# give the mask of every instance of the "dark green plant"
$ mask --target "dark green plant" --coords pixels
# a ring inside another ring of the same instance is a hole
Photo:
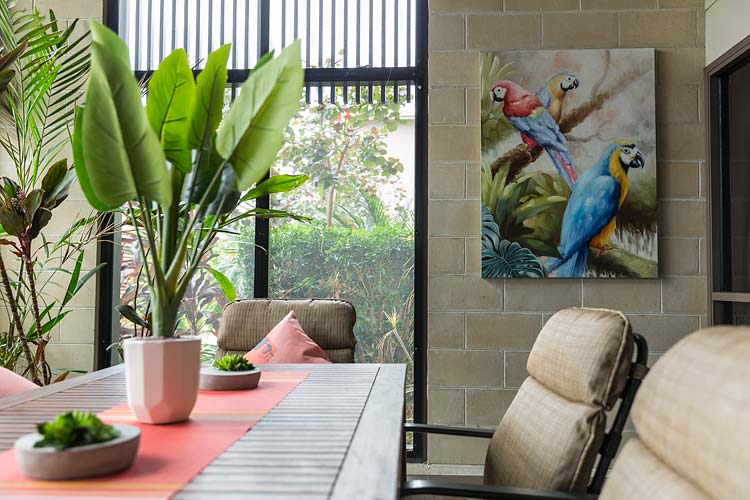
[[[516,242],[512,242],[501,237],[498,226],[488,208],[482,205],[482,278],[517,278],[521,277],[534,278],[544,277],[544,271],[539,261],[529,249],[522,247]]]
[[[4,366],[13,369],[21,356],[25,365],[23,374],[39,385],[52,383],[52,370],[46,359],[45,349],[55,328],[66,315],[65,306],[95,272],[81,274],[83,246],[97,236],[90,230],[92,221],[75,223],[69,228],[57,228],[56,232],[64,234],[54,243],[48,242],[40,232],[51,222],[53,212],[66,198],[75,179],[75,172],[62,155],[69,144],[75,101],[81,96],[89,68],[87,33],[74,35],[78,22],[59,24],[53,12],[44,17],[35,9],[30,11],[16,8],[16,1],[0,1],[0,45],[4,54],[0,59],[1,118],[7,128],[0,136],[0,144],[14,165],[16,176],[0,178],[0,244],[7,246],[20,261],[16,275],[0,255],[0,274],[3,299],[10,313],[10,326],[0,342],[0,356]],[[47,300],[42,290],[52,275],[59,271],[71,275],[63,300]],[[77,262],[71,272],[68,260]],[[38,283],[38,276],[43,273],[46,279]]]
[[[34,447],[53,447],[58,450],[62,450],[74,447],[106,442],[117,438],[121,434],[115,428],[102,422],[95,414],[75,411],[60,414],[51,421],[37,425],[38,433],[42,436],[41,440],[35,443]]]
[[[238,354],[228,354],[213,362],[214,367],[222,371],[229,371],[233,372],[240,371],[247,371],[255,369],[254,365],[250,363],[242,356]]]

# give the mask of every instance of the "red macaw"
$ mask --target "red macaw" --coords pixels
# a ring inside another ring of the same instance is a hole
[[[577,174],[573,166],[567,143],[556,122],[538,98],[512,81],[503,80],[496,83],[491,90],[491,96],[494,103],[503,103],[503,113],[509,121],[521,134],[521,138],[529,148],[539,145],[546,151],[558,172],[572,190],[577,180]]]

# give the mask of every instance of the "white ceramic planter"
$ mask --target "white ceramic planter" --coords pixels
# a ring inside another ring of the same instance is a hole
[[[158,424],[174,423],[187,420],[196,402],[200,378],[200,357],[201,339],[196,337],[176,337],[172,338],[132,338],[125,340],[124,345],[126,380],[128,404],[138,420],[143,423]]]
[[[124,425],[114,425],[120,433],[119,437],[107,442],[69,448],[59,451],[51,447],[34,448],[34,444],[43,438],[39,433],[33,433],[19,438],[15,443],[15,457],[19,468],[24,476],[44,480],[67,480],[94,477],[118,472],[130,467],[136,456],[140,439],[140,429],[134,426]]]

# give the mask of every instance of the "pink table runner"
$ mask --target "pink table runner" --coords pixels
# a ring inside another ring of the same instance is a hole
[[[307,376],[308,372],[264,372],[257,388],[252,390],[223,392],[200,391],[196,405],[188,422],[168,425],[138,424],[125,403],[99,414],[108,423],[139,425],[142,433],[138,455],[132,467],[122,473],[99,478],[71,481],[37,481],[22,476],[16,467],[13,449],[0,453],[0,499],[54,498],[61,499],[85,498],[108,499],[142,498],[157,500],[168,499],[232,444],[281,401]]]

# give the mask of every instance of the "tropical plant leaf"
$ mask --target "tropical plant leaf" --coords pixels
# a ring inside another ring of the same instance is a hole
[[[92,20],[92,64],[82,121],[82,149],[89,185],[82,183],[82,188],[88,200],[113,209],[127,202],[142,197],[167,207],[172,204],[172,192],[169,174],[159,140],[151,128],[141,102],[140,90],[130,68],[127,47],[119,37],[100,23]],[[81,166],[76,165],[77,171],[81,177]]]
[[[239,201],[244,202],[275,193],[280,193],[287,192],[298,187],[306,182],[309,178],[305,175],[289,175],[284,174],[273,176],[261,182],[247,192]]]
[[[150,329],[148,322],[139,316],[133,307],[127,304],[118,304],[115,308],[119,314],[133,323],[146,329]]]
[[[225,296],[227,300],[231,302],[236,300],[237,296],[236,290],[228,277],[219,271],[213,268],[207,268],[212,275],[221,289]]]
[[[147,115],[152,128],[158,136],[166,158],[180,170],[185,173],[190,172],[192,165],[191,153],[187,146],[187,134],[190,114],[195,92],[195,81],[184,49],[177,49],[164,59],[149,80],[148,85],[149,90],[146,108]]]
[[[487,206],[482,206],[482,277],[487,278],[538,277],[544,277],[544,272],[540,262],[530,250],[521,246],[516,242],[512,242],[501,237],[498,226]]]
[[[501,240],[499,245],[491,248],[483,247],[482,252],[482,278],[540,278],[544,277],[544,272],[541,264],[530,250],[521,246],[516,242],[511,242],[507,240]]]
[[[231,47],[227,43],[209,55],[204,68],[198,76],[196,83],[195,94],[192,104],[188,134],[188,145],[194,149],[201,149],[207,146],[208,139],[212,137],[221,120],[224,100],[224,96],[228,74],[226,67]]]
[[[227,168],[222,173],[222,177],[216,194],[211,203],[207,208],[205,212],[206,217],[224,214],[232,212],[236,207],[240,199],[240,193],[236,186],[237,184],[234,170]]]
[[[259,182],[268,171],[283,143],[283,133],[290,119],[298,110],[304,74],[301,64],[300,42],[297,41],[282,51],[278,57],[265,63],[254,71],[242,86],[239,95],[233,104],[217,134],[216,143],[217,150],[221,156],[229,160],[237,175],[238,188],[242,191]]]
[[[482,248],[486,246],[490,248],[498,246],[501,238],[499,227],[495,221],[493,215],[487,206],[483,205],[482,208]]]
[[[561,196],[552,195],[547,197],[533,197],[518,206],[515,211],[515,219],[516,223],[521,224],[525,220],[550,208],[557,205],[566,203],[567,199]]]
[[[75,171],[82,191],[93,208],[99,211],[108,211],[116,206],[99,200],[94,191],[83,156],[83,107],[79,106],[75,116],[75,122],[72,146],[74,159]]]

